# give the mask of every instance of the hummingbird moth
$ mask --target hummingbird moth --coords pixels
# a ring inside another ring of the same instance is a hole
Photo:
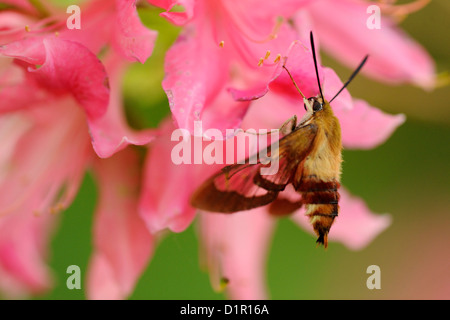
[[[279,161],[278,172],[272,175],[262,175],[260,170],[268,165],[260,161],[250,164],[248,160],[241,164],[234,164],[226,166],[203,183],[194,193],[191,199],[191,203],[194,207],[211,212],[230,213],[247,210],[270,204],[269,211],[275,214],[289,214],[304,205],[308,216],[318,238],[316,242],[327,247],[328,241],[328,234],[333,223],[339,212],[339,193],[342,156],[341,129],[338,120],[332,110],[330,104],[347,86],[364,65],[369,56],[365,57],[343,86],[329,102],[324,99],[320,82],[312,32],[310,36],[312,54],[314,61],[319,93],[316,97],[306,98],[297,85],[288,69],[282,64],[296,88],[303,98],[304,106],[306,113],[297,125],[297,116],[287,120],[280,130],[288,133],[279,140],[277,146],[270,145],[267,149],[266,154],[274,161]],[[291,183],[299,197],[295,200],[283,198],[279,195]]]

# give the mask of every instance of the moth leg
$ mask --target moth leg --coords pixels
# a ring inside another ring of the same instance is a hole
[[[285,121],[278,131],[280,131],[282,135],[286,135],[292,132],[296,128],[297,124],[297,117],[295,114],[294,116]]]

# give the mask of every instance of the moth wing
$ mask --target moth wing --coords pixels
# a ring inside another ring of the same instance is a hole
[[[279,140],[278,146],[274,144],[268,147],[267,152],[271,162],[263,164],[260,160],[253,164],[249,162],[252,157],[246,159],[245,163],[226,166],[203,183],[194,193],[191,199],[192,206],[207,211],[227,213],[248,210],[268,204],[275,200],[280,192],[284,190],[298,170],[302,169],[304,160],[311,150],[317,131],[317,127],[314,123],[299,128]],[[260,174],[263,168],[268,169],[274,161],[278,161],[278,167],[275,173],[268,175]]]

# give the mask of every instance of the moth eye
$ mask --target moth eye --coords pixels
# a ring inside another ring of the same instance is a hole
[[[314,112],[322,110],[322,105],[319,101],[315,100],[313,104],[313,110]]]

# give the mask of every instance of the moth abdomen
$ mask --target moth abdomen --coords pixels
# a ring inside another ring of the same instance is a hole
[[[310,218],[310,222],[313,227],[315,232],[318,236],[317,244],[323,244],[326,249],[328,242],[327,237],[334,220],[338,215],[339,208],[338,204],[310,204],[306,207],[308,207],[306,215]]]
[[[314,175],[310,175],[302,178],[300,185],[295,189],[302,194],[302,202],[305,204],[337,204],[339,200],[339,196],[338,189],[340,187],[340,183],[334,179],[330,181],[323,181],[319,179]]]
[[[324,191],[313,191],[303,192],[302,195],[302,200],[303,204],[338,204],[339,198],[339,193],[335,190],[328,190]]]
[[[310,221],[318,237],[317,243],[322,244],[327,248],[327,235],[333,223],[339,212],[339,208],[338,204],[340,196],[339,197],[338,189],[340,186],[339,182],[334,179],[330,181],[322,181],[315,175],[309,175],[302,178],[301,184],[300,184],[296,190],[302,194],[302,203],[306,205],[306,214],[310,219]]]
[[[334,179],[330,181],[324,181],[319,179],[314,175],[311,175],[307,176],[303,176],[299,184],[295,186],[295,181],[294,184],[295,190],[301,193],[309,192],[324,191],[336,191],[340,187],[340,183]]]

